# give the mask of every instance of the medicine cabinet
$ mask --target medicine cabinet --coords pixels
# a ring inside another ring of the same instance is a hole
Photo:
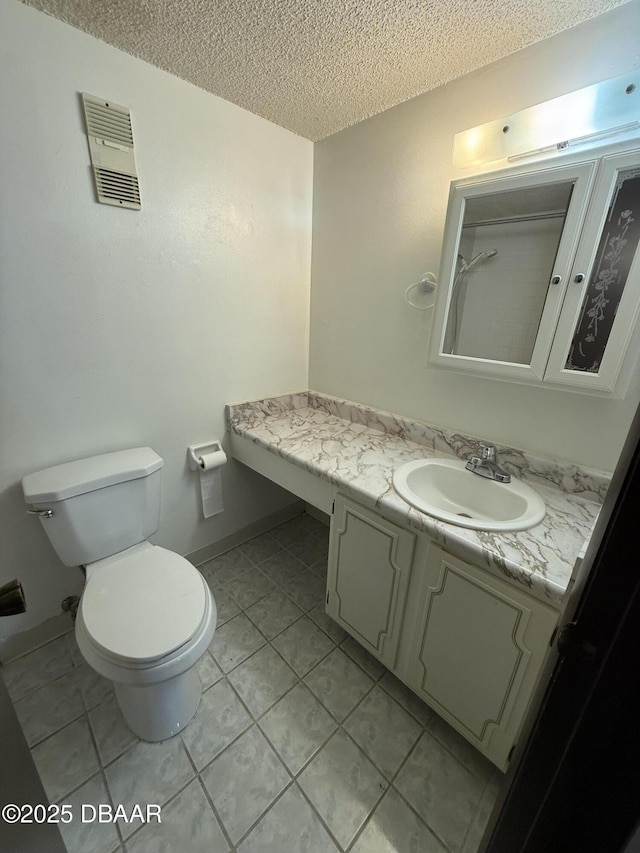
[[[606,149],[607,153],[557,165],[542,164],[451,183],[440,278],[441,286],[435,309],[430,356],[432,363],[490,376],[594,392],[614,391],[640,311],[640,148],[628,149]]]

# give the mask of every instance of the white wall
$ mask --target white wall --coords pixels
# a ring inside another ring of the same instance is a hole
[[[59,612],[61,598],[79,589],[79,570],[61,567],[37,521],[25,517],[20,481],[27,472],[86,455],[145,443],[164,457],[162,521],[155,542],[185,555],[285,506],[291,496],[231,462],[224,473],[225,513],[205,522],[201,516],[197,478],[186,466],[186,445],[222,435],[224,403],[307,388],[312,177],[312,143],[13,0],[0,3],[0,162],[1,174],[0,211],[0,585],[18,575],[24,583],[29,612],[0,620],[0,638],[20,632]],[[138,213],[95,203],[79,96],[82,90],[131,107],[143,206]]]
[[[316,144],[315,163],[310,370],[311,388],[504,443],[610,470],[614,467],[640,396],[639,370],[624,401],[474,378],[426,365],[430,316],[413,310],[402,300],[405,288],[427,270],[438,270],[450,180],[463,176],[451,167],[454,134],[638,67],[640,2],[633,0],[621,7],[399,106]]]

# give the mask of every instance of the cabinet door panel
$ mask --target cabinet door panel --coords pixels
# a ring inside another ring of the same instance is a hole
[[[454,567],[444,564],[437,588],[431,588],[427,595],[425,619],[418,657],[422,670],[419,684],[424,694],[436,700],[480,741],[484,738],[489,727],[505,723],[510,708],[509,697],[522,680],[522,675],[531,654],[524,646],[522,638],[530,613]]]
[[[432,546],[429,551],[422,579],[417,592],[421,604],[421,614],[415,628],[408,664],[408,684],[466,738],[503,770],[507,767],[509,751],[515,742],[549,646],[549,640],[557,621],[557,613],[545,604],[534,600],[505,582]]]
[[[393,667],[395,663],[415,539],[415,535],[356,505],[348,503],[339,496],[336,501],[332,525],[329,559],[327,612],[365,647],[383,660],[388,666]]]
[[[573,266],[545,379],[595,389],[609,390],[613,389],[640,306],[640,254],[637,250],[640,239],[640,151],[603,158]]]

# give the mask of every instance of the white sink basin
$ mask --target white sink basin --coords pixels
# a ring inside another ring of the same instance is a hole
[[[442,458],[429,458],[406,463],[394,471],[393,485],[400,496],[416,509],[444,521],[467,528],[491,531],[512,531],[528,529],[539,523],[545,515],[545,504],[536,492],[521,481],[513,478],[510,483],[500,483],[466,470],[464,461]]]

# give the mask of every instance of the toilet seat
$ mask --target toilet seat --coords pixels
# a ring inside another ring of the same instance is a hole
[[[194,641],[211,619],[210,608],[211,596],[202,575],[187,560],[172,552],[149,543],[142,543],[126,551],[87,566],[88,581],[81,599],[79,613],[85,636],[98,655],[113,664],[128,667],[153,667],[177,655]]]

